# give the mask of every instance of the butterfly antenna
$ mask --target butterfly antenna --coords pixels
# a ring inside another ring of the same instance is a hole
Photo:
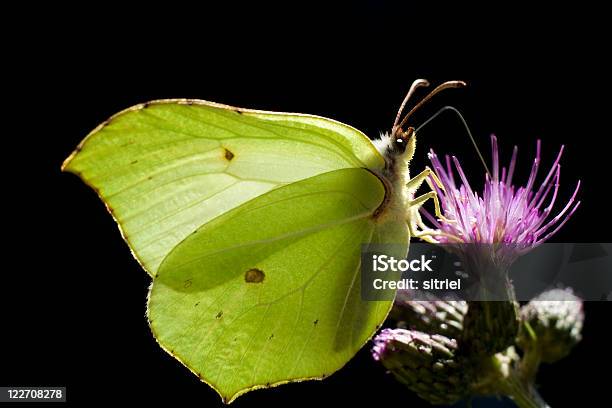
[[[417,128],[415,132],[417,132],[428,124],[437,117],[444,112],[449,111],[454,112],[459,118],[467,132],[468,135],[482,163],[486,171],[489,175],[491,174],[484,158],[473,136],[467,123],[461,113],[455,107],[451,106],[445,106],[439,110],[424,122]]]
[[[468,85],[462,81],[448,81],[439,85],[426,96],[406,114],[399,124],[394,127],[393,135],[397,129],[401,129],[403,125],[407,122],[411,115],[438,93],[446,89],[464,87]]]
[[[430,85],[428,81],[424,79],[416,79],[412,84],[409,90],[400,106],[394,121],[392,128],[392,135],[396,132],[398,122],[400,121],[401,115],[407,103],[414,93],[419,87],[426,87]]]

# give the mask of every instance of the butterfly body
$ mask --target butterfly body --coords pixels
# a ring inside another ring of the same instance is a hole
[[[409,163],[414,155],[416,144],[416,135],[412,129],[400,136],[394,137],[388,133],[381,134],[379,139],[373,140],[373,143],[385,161],[384,167],[378,172],[378,176],[383,180],[388,198],[381,209],[378,219],[379,222],[386,222],[390,221],[404,224],[409,216],[406,211],[409,206],[410,201],[414,198],[414,192],[407,187],[410,178]]]

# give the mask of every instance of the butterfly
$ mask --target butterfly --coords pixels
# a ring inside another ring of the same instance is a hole
[[[218,392],[226,403],[250,390],[308,379],[321,379],[340,369],[372,336],[388,314],[392,301],[367,302],[361,299],[359,274],[362,245],[399,244],[401,255],[406,256],[411,236],[425,238],[432,233],[422,222],[417,209],[432,198],[441,217],[433,190],[415,198],[416,189],[433,174],[427,169],[410,179],[408,166],[416,148],[415,128],[405,126],[413,112],[440,90],[466,85],[460,81],[444,82],[401,118],[407,103],[417,88],[429,85],[425,80],[416,80],[399,108],[392,130],[373,142],[362,132],[337,121],[313,115],[259,111],[188,99],[160,100],[138,105],[116,114],[93,130],[64,162],[62,170],[76,174],[97,192],[114,218],[133,255],[152,278],[147,304],[147,319],[158,344]]]

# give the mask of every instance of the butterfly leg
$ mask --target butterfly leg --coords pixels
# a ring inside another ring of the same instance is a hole
[[[424,170],[409,180],[406,184],[408,191],[414,193],[422,185],[423,181],[427,180],[429,184],[429,181],[427,178],[431,176],[436,185],[442,190],[445,190],[441,182],[438,177],[430,168],[426,166]]]
[[[413,237],[418,238],[426,242],[433,243],[439,243],[439,241],[432,237],[439,235],[439,234],[437,230],[416,230],[413,226],[409,226],[411,237]]]
[[[419,208],[429,199],[434,199],[434,206],[436,210],[436,216],[440,217],[441,215],[440,208],[436,193],[433,190],[416,198],[408,203],[409,210],[407,222],[412,237],[420,238],[428,242],[436,243],[437,241],[432,237],[440,233],[438,230],[432,229],[424,224],[419,213]]]
[[[425,169],[407,182],[406,186],[409,192],[413,194],[417,191],[424,181],[426,181],[432,190],[434,189],[430,181],[429,176],[431,178],[439,189],[444,190],[443,186],[437,175],[427,166]],[[453,222],[453,220],[449,220],[441,213],[439,201],[436,192],[434,190],[415,199],[408,204],[411,206],[417,205],[417,209],[422,206],[427,199],[431,198],[434,200],[435,212],[436,217],[442,221],[448,223]],[[422,221],[418,223],[421,228],[425,227]]]
[[[445,218],[441,211],[440,205],[436,191],[430,191],[414,199],[408,203],[409,207],[413,212],[417,212],[419,208],[423,206],[428,199],[432,199],[434,203],[434,212],[437,218],[444,222],[453,222]]]

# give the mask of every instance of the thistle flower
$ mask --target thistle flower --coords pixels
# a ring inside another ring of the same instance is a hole
[[[433,234],[439,243],[502,244],[521,248],[517,255],[530,249],[547,240],[561,228],[578,208],[580,201],[574,203],[580,186],[578,182],[573,194],[562,210],[555,217],[549,218],[559,190],[560,160],[565,146],[562,146],[552,166],[540,187],[536,191],[535,183],[540,164],[541,142],[537,141],[536,157],[533,162],[530,175],[525,186],[517,188],[512,184],[518,149],[515,145],[508,168],[504,167],[499,172],[499,154],[496,136],[491,135],[493,163],[492,174],[487,174],[482,195],[472,189],[457,158],[446,156],[445,167],[432,149],[429,155],[434,170],[444,188],[442,189],[432,183],[438,195],[444,216],[452,222],[438,221],[424,209],[423,214],[439,229],[440,235]],[[460,186],[456,185],[453,165],[461,181]],[[552,190],[552,196],[548,199]]]
[[[580,201],[575,202],[580,186],[579,180],[570,199],[558,214],[551,218],[551,213],[559,192],[560,162],[564,149],[563,145],[539,188],[535,183],[540,165],[541,141],[537,141],[536,154],[527,183],[517,188],[512,184],[518,150],[515,145],[508,167],[502,167],[500,173],[499,152],[496,136],[492,135],[492,172],[486,175],[483,192],[480,194],[472,189],[457,158],[446,156],[444,165],[432,150],[429,155],[433,168],[443,188],[431,182],[440,200],[440,205],[445,219],[437,220],[424,209],[423,213],[435,226],[438,231],[426,231],[439,243],[450,244],[448,249],[461,257],[466,271],[479,282],[477,300],[502,300],[502,302],[468,302],[468,311],[463,321],[464,330],[457,340],[475,355],[488,355],[502,351],[513,343],[519,327],[518,306],[514,300],[513,288],[505,272],[516,258],[550,238],[566,223],[580,205]],[[455,170],[461,180],[458,185],[455,180]]]

